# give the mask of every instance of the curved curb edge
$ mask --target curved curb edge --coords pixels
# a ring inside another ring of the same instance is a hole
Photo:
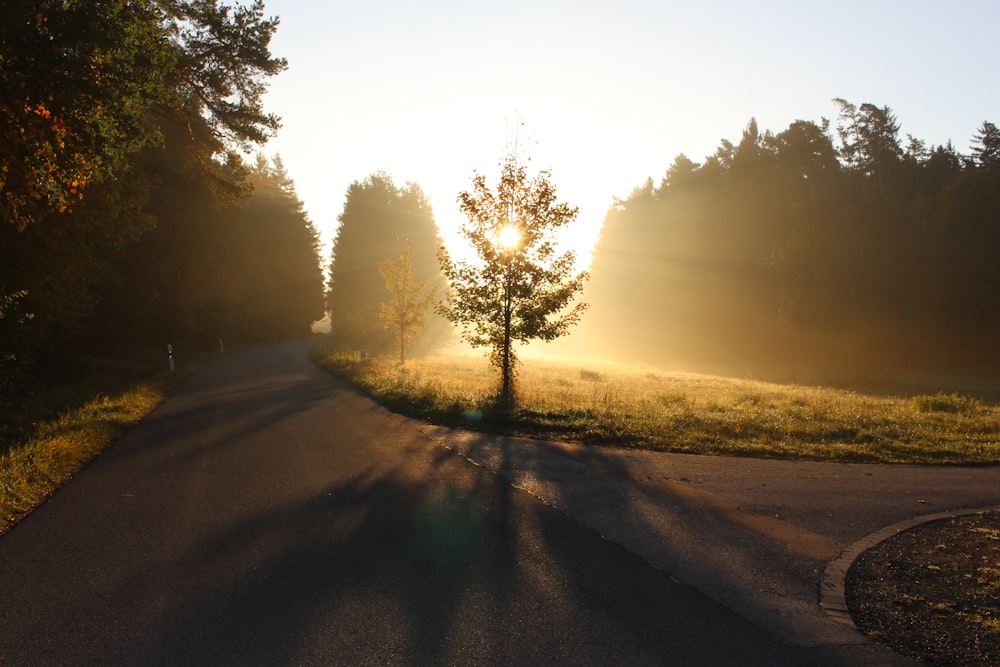
[[[838,558],[828,563],[820,581],[820,607],[827,616],[835,621],[857,629],[847,605],[845,587],[848,570],[856,559],[865,551],[883,541],[915,526],[937,520],[975,514],[1000,511],[1000,505],[979,508],[952,510],[914,517],[883,528],[860,539],[845,549]]]

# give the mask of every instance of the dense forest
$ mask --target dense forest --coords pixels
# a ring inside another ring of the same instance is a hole
[[[379,266],[412,252],[413,279],[444,297],[444,280],[435,252],[442,245],[427,197],[415,183],[398,186],[383,172],[349,186],[324,285],[317,234],[279,158],[269,159],[256,151],[280,126],[260,103],[267,81],[287,66],[268,50],[278,20],[265,18],[261,1],[230,8],[217,0],[111,0],[107,2],[9,0],[0,21],[0,392],[10,396],[27,379],[48,368],[71,369],[91,354],[144,345],[214,349],[219,342],[262,342],[307,333],[310,323],[329,312],[335,337],[347,348],[389,353],[396,345],[378,311],[391,295]],[[699,164],[679,154],[658,183],[650,179],[610,207],[596,250],[584,297],[592,305],[566,346],[580,355],[699,366],[711,370],[780,374],[801,379],[910,370],[1000,372],[1000,131],[991,121],[970,132],[968,153],[901,134],[901,123],[887,106],[836,99],[836,120],[796,121],[776,134],[750,121],[737,142],[725,141]],[[418,354],[451,339],[451,325],[429,311],[426,329],[411,351]]]
[[[279,159],[245,159],[278,129],[278,119],[264,112],[260,101],[267,80],[286,66],[267,49],[278,21],[265,18],[261,1],[234,8],[214,0],[114,0],[102,3],[13,0],[5,4],[0,29],[0,272],[0,394],[9,393],[49,369],[71,370],[90,355],[143,346],[217,349],[219,338],[231,343],[264,341],[308,333],[310,323],[323,314],[323,276],[319,267],[318,237]]]
[[[802,379],[850,374],[873,375],[902,370],[984,372],[1000,371],[1000,136],[996,125],[985,121],[971,139],[971,152],[963,156],[951,145],[929,146],[913,136],[900,137],[900,123],[889,107],[836,100],[837,121],[795,121],[778,134],[763,130],[751,119],[738,142],[722,141],[717,151],[699,164],[679,154],[659,184],[649,180],[610,208],[595,253],[586,296],[593,306],[571,342],[574,352],[656,363],[690,364],[713,370],[777,374]]]

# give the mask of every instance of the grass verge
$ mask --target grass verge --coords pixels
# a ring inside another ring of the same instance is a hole
[[[835,388],[790,385],[606,364],[586,364],[527,360],[519,376],[519,408],[506,414],[492,408],[496,380],[485,359],[453,356],[410,361],[404,366],[376,356],[361,366],[357,355],[338,352],[321,342],[311,353],[314,363],[361,389],[395,411],[443,425],[512,435],[673,452],[846,462],[984,465],[1000,463],[1000,410],[974,398],[940,394],[935,396],[876,396]]]
[[[147,414],[167,396],[184,378],[184,372],[163,372],[145,379],[91,398],[81,405],[66,410],[57,416],[39,422],[14,442],[0,442],[0,535],[6,531],[76,473],[127,429]],[[38,399],[31,403],[36,408],[44,401],[46,410],[51,412],[59,401],[50,394],[43,401]]]

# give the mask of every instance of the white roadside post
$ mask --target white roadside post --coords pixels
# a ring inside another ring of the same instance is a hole
[[[169,371],[174,371],[175,367],[173,355],[173,348],[172,344],[167,344],[168,359],[169,367]]]

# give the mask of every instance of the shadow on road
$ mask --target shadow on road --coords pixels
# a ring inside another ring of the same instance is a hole
[[[55,498],[49,507],[0,540],[0,585],[8,599],[0,614],[0,658],[7,664],[186,664],[193,665],[366,664],[839,664],[829,655],[789,646],[539,499],[546,495],[525,493],[535,460],[503,446],[490,448],[491,465],[477,465],[432,441],[410,420],[391,413],[309,364],[304,341],[237,354],[203,368],[186,386]],[[646,520],[632,497],[604,486],[600,498],[609,516],[640,525]],[[54,570],[74,573],[61,589],[42,588]],[[589,468],[620,465],[609,460],[589,462]],[[581,475],[579,465],[554,474]],[[52,548],[62,542],[75,545],[72,551]]]

